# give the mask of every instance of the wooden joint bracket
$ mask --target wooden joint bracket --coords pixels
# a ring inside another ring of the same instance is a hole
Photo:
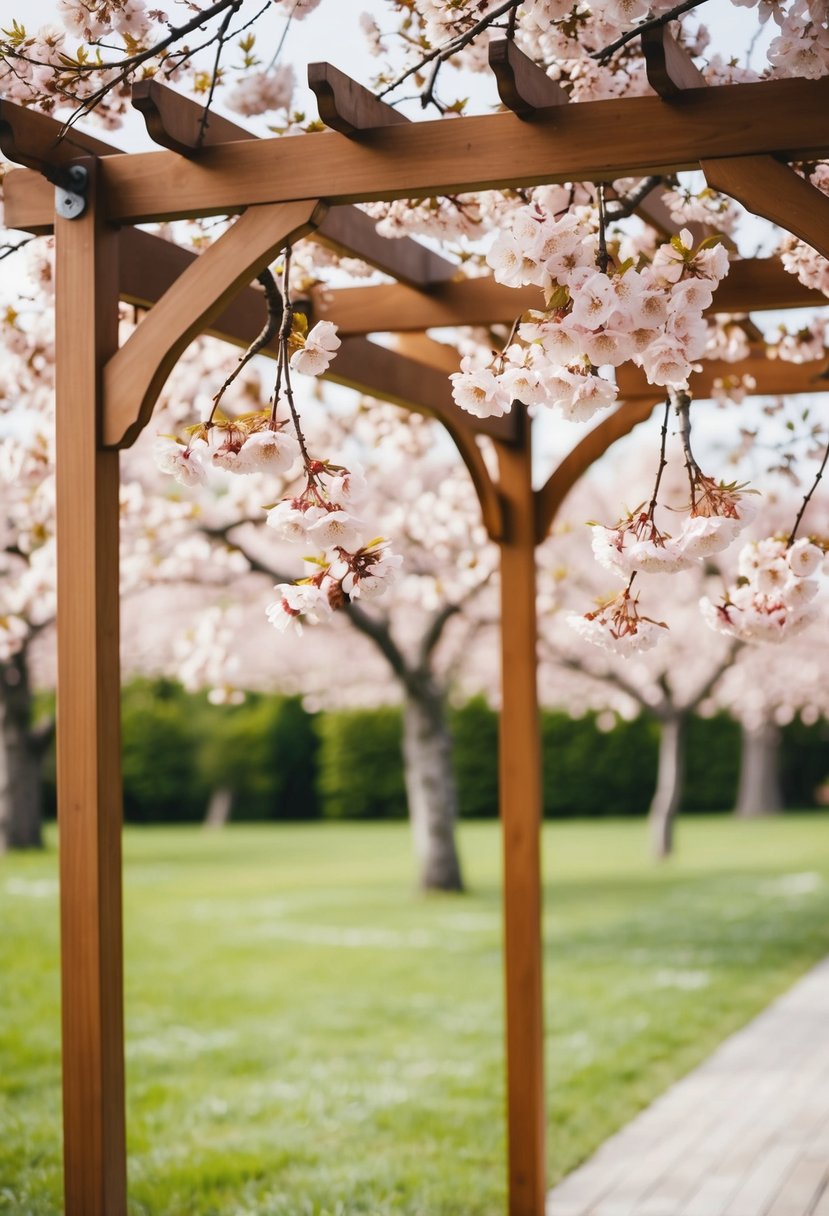
[[[328,63],[319,62],[308,64],[308,84],[316,97],[321,121],[328,127],[350,138],[355,138],[374,129],[408,123],[408,119],[391,106],[379,99],[367,89]]]
[[[511,39],[498,39],[490,42],[488,50],[489,65],[495,76],[499,96],[504,106],[525,121],[533,119],[539,111],[566,104],[569,98],[560,85],[547,76],[546,72],[522,52]]]

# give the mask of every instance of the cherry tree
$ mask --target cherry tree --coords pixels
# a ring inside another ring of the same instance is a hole
[[[689,380],[695,364],[717,348],[703,317],[732,262],[735,211],[718,193],[679,179],[662,193],[676,231],[669,240],[629,219],[657,180],[603,184],[573,183],[527,191],[368,206],[385,235],[424,234],[452,245],[461,275],[485,271],[479,237],[494,229],[484,260],[504,286],[538,289],[538,307],[523,312],[504,335],[466,335],[452,389],[458,406],[480,417],[498,417],[520,400],[533,410],[578,423],[597,417],[619,399],[612,368],[635,364],[648,384],[664,392],[681,434],[688,489],[681,518],[659,524],[661,460],[651,498],[613,523],[593,529],[593,549],[622,583],[597,609],[572,614],[571,625],[582,638],[607,651],[637,656],[666,637],[668,627],[644,590],[648,574],[671,575],[698,568],[730,545],[752,521],[757,507],[751,490],[704,467],[696,457]],[[298,286],[296,251],[285,249],[277,272],[261,275],[268,309],[263,334],[200,413],[178,418],[173,433],[158,443],[157,460],[163,469],[191,488],[205,480],[207,466],[219,466],[234,476],[263,472],[280,477],[299,461],[302,479],[268,507],[266,522],[280,540],[316,550],[302,577],[280,580],[266,617],[279,629],[323,623],[340,610],[365,626],[365,605],[399,576],[399,558],[388,539],[363,516],[361,479],[336,451],[312,449],[297,412],[295,379],[325,373],[340,347],[335,325],[325,320],[309,329],[292,302]],[[759,19],[774,19],[766,66],[754,71],[711,44],[703,0],[691,3],[599,0],[574,10],[560,0],[404,0],[386,5],[395,20],[386,32],[370,14],[360,23],[379,65],[375,86],[379,95],[397,101],[415,84],[421,105],[450,116],[465,109],[453,68],[474,73],[485,66],[485,45],[494,31],[505,32],[574,102],[648,91],[641,34],[670,22],[681,53],[700,64],[701,80],[715,85],[785,75],[822,76],[829,72],[829,29],[822,0],[759,5]],[[150,74],[204,98],[203,134],[216,103],[254,120],[267,114],[285,136],[314,127],[294,106],[294,76],[279,54],[291,24],[313,17],[321,0],[282,0],[258,12],[244,0],[216,0],[176,26],[140,0],[61,0],[61,25],[29,32],[18,18],[0,40],[0,81],[9,98],[63,117],[70,126],[89,116],[115,126],[122,120],[131,82]],[[738,582],[719,600],[708,598],[703,610],[711,627],[738,641],[780,640],[804,628],[814,614],[812,573],[822,554],[819,539],[799,534],[801,517],[783,537],[759,538],[742,558]],[[256,351],[271,341],[277,344],[276,377],[266,405],[228,416],[221,399]],[[811,285],[825,285],[825,260],[788,237],[779,250],[787,268]],[[272,36],[274,15],[284,24],[276,54],[266,67],[256,39]],[[825,165],[802,164],[800,171],[820,191],[829,187]],[[312,256],[299,276],[316,273]]]

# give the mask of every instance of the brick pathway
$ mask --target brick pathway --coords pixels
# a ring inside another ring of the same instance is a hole
[[[591,1158],[550,1193],[546,1216],[829,1216],[829,962],[828,958],[742,1030],[727,1040],[704,1064],[680,1081],[606,1143]]]

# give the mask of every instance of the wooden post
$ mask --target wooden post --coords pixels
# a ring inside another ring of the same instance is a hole
[[[514,446],[498,443],[501,490],[507,514],[506,539],[501,541],[501,610],[502,700],[499,747],[499,794],[504,863],[504,951],[505,955],[509,1216],[543,1216],[545,1205],[545,1130],[540,851],[541,801],[541,755],[536,676],[535,504],[531,481],[531,428],[524,412],[522,442]]]
[[[118,453],[100,448],[101,365],[117,346],[118,279],[117,234],[102,225],[96,203],[96,161],[83,162],[90,176],[87,210],[78,219],[56,219],[57,479],[58,625],[58,809],[60,840],[65,1216],[125,1216],[126,1201],[121,900],[121,817],[119,689]]]

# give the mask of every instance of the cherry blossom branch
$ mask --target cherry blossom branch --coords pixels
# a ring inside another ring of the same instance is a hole
[[[0,262],[11,256],[36,238],[33,236],[27,236],[15,244],[10,242],[0,246]]]
[[[284,313],[281,297],[274,278],[270,271],[266,269],[256,279],[263,286],[267,307],[267,317],[265,325],[259,334],[240,357],[235,368],[226,379],[214,397],[211,411],[206,424],[211,425],[220,402],[225,392],[235,380],[249,361],[272,341],[279,329]]]
[[[291,249],[289,245],[284,252],[282,283],[282,299],[283,313],[279,333],[279,346],[276,379],[272,401],[270,426],[275,429],[275,419],[283,374],[285,385],[285,395],[300,449],[305,470],[309,479],[309,484],[316,481],[316,475],[313,467],[314,463],[309,455],[299,415],[295,405],[290,377],[289,358],[289,342],[294,315],[290,292],[290,273]]]
[[[203,145],[209,120],[210,111],[219,77],[219,70],[221,58],[226,42],[229,25],[234,16],[238,12],[244,0],[234,0],[230,7],[225,14],[216,35],[216,51],[208,94],[200,120],[196,143],[196,147],[200,149]]]
[[[615,200],[605,207],[605,213],[607,218],[613,221],[628,218],[648,195],[663,182],[663,178],[659,176],[652,176],[643,179],[641,183],[629,194],[621,198]]]
[[[667,443],[668,423],[671,407],[670,395],[666,402],[661,434],[660,458],[652,496],[648,508],[647,517],[652,523],[657,504],[660,485],[664,470],[667,465],[666,450]]]
[[[792,529],[786,543],[786,549],[790,548],[794,542],[802,520],[809,503],[818,487],[829,460],[829,442],[825,450],[821,463],[815,477],[812,485],[805,496],[797,515]]]
[[[606,238],[606,231],[607,219],[605,205],[605,182],[600,182],[597,186],[597,200],[599,223],[597,265],[602,274],[607,274],[609,263],[609,257]]]
[[[661,28],[685,13],[700,6],[708,0],[685,0],[666,13],[646,20],[625,33],[603,49],[592,53],[590,57],[596,59],[602,66],[610,59],[615,52],[637,38],[643,33],[653,29]]]
[[[679,421],[679,433],[685,459],[685,466],[688,476],[690,485],[692,514],[696,503],[696,493],[700,478],[704,475],[693,454],[691,447],[691,424],[690,413],[691,397],[685,390],[669,389],[669,400],[673,405]]]
[[[502,16],[518,8],[521,0],[507,0],[482,18],[466,31],[422,56],[417,62],[404,72],[377,94],[378,98],[382,98],[395,89],[407,79],[418,72],[429,63],[437,59],[441,64],[472,41],[482,32]],[[432,71],[434,79],[436,71]],[[429,102],[423,101],[424,106]]]

